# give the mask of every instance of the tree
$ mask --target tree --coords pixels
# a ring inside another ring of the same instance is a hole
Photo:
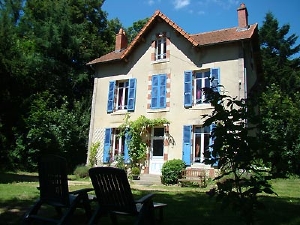
[[[144,26],[147,22],[148,22],[149,18],[144,18],[146,19],[139,20],[135,22],[134,22],[132,26],[127,28],[128,29],[125,29],[126,34],[128,39],[128,43],[132,42],[133,40]]]
[[[40,1],[36,0],[21,1],[1,1],[0,22],[1,57],[0,62],[1,87],[0,96],[3,106],[0,111],[1,167],[17,168],[26,166],[33,168],[39,155],[53,150],[71,159],[72,163],[84,163],[86,159],[90,102],[93,82],[93,71],[86,66],[87,62],[110,51],[114,47],[115,34],[110,30],[115,30],[114,23],[108,24],[107,15],[101,8],[104,1],[100,0],[53,0]]]
[[[300,158],[299,149],[300,142],[299,141],[300,131],[297,125],[299,121],[298,117],[300,101],[299,97],[300,85],[300,58],[293,57],[294,54],[298,53],[300,49],[300,45],[295,45],[298,37],[294,34],[287,37],[290,27],[287,23],[280,28],[278,22],[274,17],[272,13],[267,13],[263,24],[259,31],[264,74],[263,73],[264,81],[262,84],[262,94],[259,99],[261,116],[260,136],[265,144],[266,163],[270,166],[273,176],[286,176],[290,174],[300,174],[299,162]]]
[[[214,179],[217,181],[217,187],[212,189],[207,193],[212,197],[216,197],[216,200],[222,202],[222,208],[232,208],[233,211],[238,213],[247,225],[251,225],[255,223],[255,214],[257,210],[262,208],[262,204],[258,199],[258,194],[263,193],[274,194],[268,181],[269,177],[268,170],[264,163],[264,156],[259,138],[257,126],[259,121],[255,104],[249,99],[239,99],[217,92],[212,88],[208,88],[204,90],[207,98],[206,102],[211,104],[214,109],[211,115],[207,115],[203,126],[214,126],[211,135],[213,142],[208,150],[205,151],[205,163],[218,166],[221,174]]]

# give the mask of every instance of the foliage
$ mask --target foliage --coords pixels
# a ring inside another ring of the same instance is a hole
[[[97,152],[100,145],[100,142],[95,142],[97,143],[93,143],[91,146],[89,153],[89,165],[91,166],[95,166],[97,163]]]
[[[131,175],[140,175],[141,169],[138,167],[132,167],[131,170]]]
[[[124,162],[124,156],[122,155],[117,155],[116,158],[116,165],[115,165],[117,168],[126,170],[126,166]]]
[[[173,160],[169,160],[163,164],[161,172],[162,172],[162,174],[161,179],[162,183],[167,185],[170,184],[174,184],[178,183],[178,179],[181,178],[181,171],[186,168],[185,162],[180,159],[171,159]]]
[[[78,165],[75,169],[73,173],[74,173],[74,175],[78,178],[85,178],[89,177],[89,171],[90,167],[88,166],[82,165]]]
[[[300,100],[299,96],[300,86],[300,57],[293,57],[300,49],[300,45],[295,45],[298,37],[294,34],[287,36],[289,32],[290,26],[286,24],[279,28],[279,22],[274,17],[272,13],[267,13],[259,34],[261,45],[262,60],[264,72],[261,87],[263,93],[258,100],[261,116],[260,137],[263,141],[266,157],[265,163],[270,166],[273,177],[284,177],[290,174],[296,174],[300,175],[300,168],[299,164],[300,156],[300,146],[299,111]]]
[[[57,1],[47,0],[43,1],[33,0],[28,1],[16,0],[14,1],[1,1],[0,8],[0,75],[1,79],[0,86],[0,100],[3,107],[0,107],[0,164],[2,168],[24,168],[32,170],[36,165],[36,159],[45,152],[52,151],[59,153],[69,159],[69,163],[73,169],[77,165],[86,161],[86,153],[88,133],[89,114],[94,71],[87,68],[86,63],[91,60],[105,54],[114,48],[115,31],[120,24],[107,21],[107,13],[101,10],[104,0],[65,0]]]
[[[217,164],[220,171],[220,175],[214,179],[217,180],[217,187],[212,189],[207,193],[211,196],[216,196],[216,201],[222,201],[222,207],[225,208],[231,207],[236,212],[238,212],[246,224],[254,224],[255,220],[255,212],[262,207],[257,195],[261,193],[274,194],[268,181],[269,177],[268,171],[264,164],[264,155],[260,145],[256,127],[258,122],[255,104],[253,105],[250,99],[247,100],[243,99],[240,100],[214,91],[212,87],[205,89],[207,99],[205,100],[212,105],[214,109],[211,115],[206,115],[204,126],[209,126],[215,124],[211,135],[214,140],[210,150],[205,151],[205,162],[212,165]]]
[[[127,28],[126,30],[125,28],[125,32],[128,40],[128,43],[131,43],[133,40],[144,26],[147,22],[148,22],[149,18],[144,18],[146,19],[139,20],[135,22],[134,22],[132,26]]]
[[[271,173],[276,177],[284,177],[291,174],[300,174],[300,167],[299,163],[300,155],[300,129],[299,125],[300,121],[299,115],[300,113],[300,109],[299,105],[300,101],[299,96],[295,97],[296,101],[284,93],[283,93],[277,85],[270,85],[262,95],[260,104],[264,105],[261,109],[262,116],[261,129],[261,136],[265,151],[265,164],[271,168]]]
[[[157,126],[161,126],[164,124],[169,123],[167,119],[161,118],[153,119],[149,119],[142,115],[135,120],[130,120],[130,115],[126,114],[123,124],[119,126],[120,131],[121,129],[120,135],[122,136],[126,136],[127,138],[126,139],[129,150],[129,155],[131,162],[131,166],[136,166],[143,163],[146,158],[147,148],[147,140],[145,139],[148,134],[150,128]]]

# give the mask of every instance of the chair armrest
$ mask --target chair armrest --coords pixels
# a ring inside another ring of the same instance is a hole
[[[135,203],[143,203],[151,199],[152,199],[152,198],[154,195],[154,193],[149,193],[151,194],[148,194],[137,200],[135,200]]]
[[[85,193],[95,190],[92,188],[83,188],[85,189],[81,189],[74,191],[68,193],[72,194],[76,194],[74,195],[79,194]]]

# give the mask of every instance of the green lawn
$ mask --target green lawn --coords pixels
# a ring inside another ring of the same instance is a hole
[[[168,205],[164,211],[164,224],[181,225],[195,224],[208,225],[242,225],[241,219],[230,210],[221,211],[214,199],[209,199],[205,193],[208,188],[204,189],[198,188],[184,188],[172,186],[153,186],[147,187],[147,189],[132,185],[134,194],[136,198],[150,192],[155,192],[155,201],[167,203]],[[38,197],[39,192],[36,188],[38,184],[36,174],[26,174],[0,173],[0,224],[19,224],[21,218],[23,214],[33,203]],[[266,205],[266,209],[257,213],[257,224],[262,225],[300,225],[300,179],[278,179],[271,182],[278,196],[261,196],[262,202]],[[84,216],[82,211],[77,211],[72,224],[84,224]],[[86,187],[92,187],[88,181],[84,183],[70,184],[70,189],[74,190]],[[107,219],[103,219],[101,224],[109,224]],[[131,222],[125,222],[121,219],[121,224],[131,224]]]

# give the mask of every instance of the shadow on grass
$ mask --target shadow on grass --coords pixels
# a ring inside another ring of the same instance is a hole
[[[20,182],[38,182],[38,175],[26,174],[20,174],[12,173],[0,172],[0,184],[6,184],[15,182],[19,183]]]
[[[242,225],[243,223],[241,218],[233,212],[229,210],[221,211],[218,203],[216,203],[214,199],[209,199],[205,193],[195,192],[189,192],[179,193],[164,191],[156,191],[155,194],[154,200],[158,202],[163,202],[168,204],[164,211],[164,222],[161,224],[184,225],[193,225],[197,224],[206,225]],[[283,224],[288,225],[296,225],[300,224],[300,218],[299,214],[300,208],[299,199],[289,199],[274,197],[263,197],[262,200],[266,206],[265,210],[258,212],[257,217],[257,225],[279,225]],[[37,199],[22,200],[15,199],[3,202],[0,202],[0,209],[6,209],[5,212],[0,214],[0,224],[5,224],[10,225],[19,224],[24,213],[33,203]],[[74,215],[71,224],[77,225],[82,224],[86,224],[84,213],[80,210],[77,210]],[[137,198],[146,194],[150,191],[144,191],[134,190],[134,193]],[[120,224],[132,224],[132,220],[125,218],[120,218]],[[98,224],[111,224],[108,218],[101,218]]]

